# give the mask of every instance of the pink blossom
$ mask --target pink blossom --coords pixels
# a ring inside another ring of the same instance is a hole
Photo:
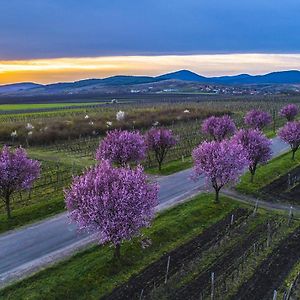
[[[175,146],[178,141],[178,137],[174,137],[173,133],[171,130],[162,128],[153,128],[147,132],[146,135],[146,143],[149,150],[154,151],[156,159],[158,163],[159,170],[161,170],[161,167],[164,160],[169,150],[174,146]]]
[[[271,149],[271,141],[263,134],[259,130],[251,129],[242,129],[237,132],[233,138],[233,141],[242,146],[245,152],[246,157],[249,163],[249,170],[251,174],[251,183],[253,180],[256,170],[258,164],[265,164],[271,157],[272,152]]]
[[[108,132],[106,137],[102,140],[97,151],[96,155],[96,159],[99,161],[106,159],[110,160],[112,162],[123,166],[130,163],[136,163],[141,162],[145,158],[146,152],[146,144],[142,135],[137,131],[130,132],[130,131],[115,130]]]
[[[29,159],[26,152],[23,148],[17,148],[14,152],[8,147],[5,145],[0,153],[0,196],[3,200],[6,208],[8,218],[12,217],[11,216],[11,212],[10,203],[11,195],[15,192],[23,190],[30,189],[33,183],[38,177],[40,173],[40,163],[37,161]]]
[[[296,151],[297,151],[300,145],[300,121],[292,121],[294,122],[289,122],[283,127],[279,130],[278,135],[282,140],[290,145],[292,152],[292,159],[294,159]]]
[[[264,128],[266,126],[271,123],[272,119],[271,115],[269,113],[259,110],[254,110],[256,109],[249,111],[244,118],[245,124],[254,129],[258,129],[260,130]]]
[[[280,110],[280,114],[283,118],[284,117],[289,121],[293,121],[298,113],[298,109],[297,105],[293,104],[289,104],[285,106]]]
[[[112,243],[116,248],[116,255],[119,256],[120,245],[125,240],[129,240],[133,237],[139,234],[141,228],[150,225],[150,222],[154,215],[154,208],[157,204],[158,194],[158,188],[157,184],[149,183],[146,175],[145,175],[141,166],[131,170],[129,167],[113,168],[109,161],[102,161],[100,164],[88,170],[85,174],[74,178],[71,188],[65,191],[65,200],[70,218],[78,224],[80,229],[86,229],[93,232],[96,232],[100,243]]]
[[[216,196],[214,201],[219,202],[219,192],[226,184],[236,182],[243,169],[247,164],[248,162],[245,156],[242,146],[229,140],[224,140],[222,141],[213,141],[209,142],[205,141],[192,151],[192,155],[194,162],[194,175],[197,177],[204,173],[208,184],[209,182],[215,190]]]
[[[236,127],[232,119],[227,115],[220,117],[212,116],[204,120],[202,124],[202,128],[201,129],[203,133],[208,134],[216,141],[220,141],[227,137],[231,135],[236,131]]]

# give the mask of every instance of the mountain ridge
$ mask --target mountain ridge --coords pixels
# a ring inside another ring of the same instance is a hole
[[[152,76],[117,75],[99,79],[95,78],[89,79],[85,79],[72,82],[62,82],[46,84],[40,84],[32,82],[25,82],[2,85],[0,85],[0,94],[8,94],[33,92],[62,92],[67,90],[70,91],[73,89],[86,89],[95,87],[136,85],[141,84],[145,84],[171,80],[177,80],[189,82],[194,82],[204,84],[235,85],[241,85],[286,84],[300,84],[300,70],[294,70],[278,71],[260,75],[243,74],[211,77],[206,77],[185,69],[152,77]]]

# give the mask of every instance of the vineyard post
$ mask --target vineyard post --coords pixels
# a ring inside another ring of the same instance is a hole
[[[268,222],[267,227],[267,247],[271,246],[270,245],[271,233],[271,227],[270,222]]]
[[[140,295],[139,300],[141,300],[143,296],[144,289],[142,289]]]
[[[288,226],[290,226],[292,221],[293,216],[293,212],[292,211],[293,207],[291,206],[289,211],[288,222]]]
[[[165,285],[167,282],[169,269],[170,263],[170,256],[168,256],[167,266],[165,278],[165,283],[164,281]]]
[[[255,216],[257,212],[258,206],[258,200],[256,200],[255,207],[254,206],[253,216]]]
[[[232,226],[234,222],[234,214],[232,214],[231,217],[230,226]]]
[[[215,294],[215,274],[213,271],[211,274],[211,300],[214,300],[215,296],[214,298]]]

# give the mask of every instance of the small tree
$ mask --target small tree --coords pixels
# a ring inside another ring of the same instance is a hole
[[[208,134],[216,141],[220,141],[227,137],[231,135],[236,131],[236,127],[232,119],[227,115],[220,117],[212,116],[208,118],[203,121],[201,129],[203,133]]]
[[[161,167],[164,160],[169,150],[174,146],[175,146],[178,141],[177,137],[174,137],[174,136],[171,130],[166,129],[162,128],[153,128],[147,132],[146,135],[146,141],[148,149],[153,151],[155,153],[155,157],[158,163],[158,167],[159,171],[161,171]]]
[[[271,123],[272,119],[271,115],[269,113],[259,110],[250,110],[246,115],[244,119],[245,123],[245,124],[254,129],[262,130],[264,127]]]
[[[282,140],[290,145],[292,152],[292,158],[294,161],[296,151],[297,151],[300,145],[300,121],[292,121],[294,122],[289,122],[283,127],[279,130],[278,135]]]
[[[148,182],[141,166],[131,170],[129,167],[113,168],[109,161],[102,161],[100,164],[88,170],[85,174],[74,178],[71,188],[65,191],[65,200],[70,218],[78,224],[80,229],[90,230],[98,234],[99,243],[111,243],[115,248],[115,257],[120,259],[120,251],[121,243],[125,240],[129,240],[133,237],[139,234],[141,228],[149,225],[154,215],[154,208],[157,204],[158,194],[158,185]]]
[[[249,170],[251,174],[251,182],[253,182],[254,177],[258,164],[265,164],[271,157],[271,141],[263,134],[259,130],[251,129],[242,129],[237,132],[233,138],[233,141],[242,146],[245,152],[245,154],[249,164]]]
[[[146,144],[142,135],[137,131],[132,132],[124,130],[115,130],[108,132],[106,137],[102,140],[97,151],[96,156],[96,160],[100,161],[104,159],[110,160],[111,162],[119,165],[124,166],[130,163],[138,163],[144,159],[146,154]]]
[[[0,196],[3,200],[5,205],[6,210],[8,219],[12,218],[11,217],[11,209],[10,205],[11,195],[15,192],[30,189],[33,183],[38,177],[40,173],[40,163],[37,161],[29,159],[26,152],[23,148],[17,148],[14,152],[8,147],[5,145],[0,153]]]
[[[289,121],[293,121],[298,113],[298,109],[297,105],[293,104],[289,104],[285,106],[280,110],[280,114],[281,116],[286,118],[288,122]]]
[[[219,203],[219,191],[228,183],[236,181],[247,163],[247,160],[241,145],[228,140],[219,141],[204,142],[194,149],[192,154],[194,162],[194,173],[196,177],[204,174],[208,183],[209,181],[215,191],[215,202]]]

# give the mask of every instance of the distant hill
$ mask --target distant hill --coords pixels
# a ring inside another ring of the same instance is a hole
[[[165,80],[168,79],[173,79],[187,81],[191,81],[203,83],[218,84],[300,84],[300,71],[296,70],[275,72],[270,73],[263,75],[256,75],[242,74],[231,76],[209,77],[205,77],[192,72],[187,70],[183,70],[171,73],[170,73],[156,77],[156,78]]]
[[[168,89],[168,84],[173,90],[182,82],[190,84],[195,83],[195,84],[226,85],[242,86],[253,85],[259,86],[268,85],[275,85],[278,87],[281,85],[300,85],[300,71],[296,70],[274,72],[263,75],[256,75],[242,74],[231,76],[207,77],[197,74],[188,70],[180,70],[175,72],[169,73],[154,77],[146,76],[133,76],[119,75],[101,79],[86,79],[73,82],[62,82],[44,85],[28,82],[12,84],[0,86],[0,96],[28,96],[51,95],[66,95],[83,93],[83,94],[104,92],[105,93],[114,93],[119,87],[122,91],[130,89],[139,90],[139,85],[148,84],[150,88],[153,83],[165,82],[164,89]]]
[[[210,81],[210,79],[203,76],[197,74],[188,70],[181,70],[171,73],[169,73],[155,77],[156,79],[163,80],[169,80],[171,79],[176,80],[191,81],[198,82],[202,82],[204,83]]]
[[[25,82],[23,83],[19,83],[3,85],[0,85],[0,93],[11,93],[20,91],[24,91],[30,89],[36,88],[42,86],[42,85],[30,82]]]

